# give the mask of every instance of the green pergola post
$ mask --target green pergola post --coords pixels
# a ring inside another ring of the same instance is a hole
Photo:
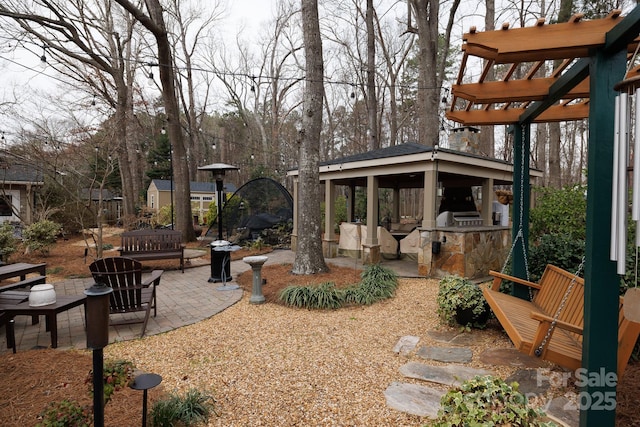
[[[514,160],[513,165],[514,169],[513,196],[513,210],[512,239],[515,245],[512,254],[512,274],[518,278],[528,279],[527,253],[528,249],[529,225],[530,193],[529,174],[530,132],[530,125],[527,121],[514,126]],[[526,286],[514,284],[511,295],[525,299],[529,299],[529,292]]]
[[[616,272],[615,264],[609,260],[612,189],[615,92],[614,85],[624,78],[626,63],[626,49],[608,53],[599,48],[591,57],[590,72],[590,120],[588,144],[588,183],[587,206],[585,284],[584,326],[582,367],[587,371],[588,378],[595,379],[582,386],[580,395],[581,399],[580,426],[602,427],[615,425],[615,414],[616,384],[606,379],[617,372],[617,339],[619,296],[618,288],[620,279]]]

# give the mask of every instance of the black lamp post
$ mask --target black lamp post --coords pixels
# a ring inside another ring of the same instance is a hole
[[[112,288],[102,283],[96,283],[84,291],[87,297],[86,304],[86,322],[87,348],[93,349],[93,383],[94,427],[104,427],[104,389],[103,366],[103,348],[108,344],[109,338],[109,303],[110,295],[113,291]]]

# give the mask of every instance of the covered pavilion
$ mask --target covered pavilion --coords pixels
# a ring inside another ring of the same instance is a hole
[[[569,22],[547,25],[541,18],[534,27],[509,29],[507,24],[497,31],[478,32],[473,29],[464,36],[462,64],[457,83],[452,87],[453,101],[446,117],[465,126],[488,125],[510,125],[515,137],[514,173],[528,175],[530,127],[532,123],[589,119],[588,152],[587,239],[584,274],[585,286],[582,366],[587,378],[581,394],[580,426],[614,426],[616,382],[606,380],[615,376],[617,361],[617,337],[619,306],[619,281],[615,264],[610,259],[613,172],[615,95],[621,81],[637,80],[639,67],[627,63],[638,46],[637,39],[640,29],[640,6],[636,6],[625,18],[616,10],[604,19],[587,21],[577,14]],[[514,186],[514,239],[521,238],[523,245],[514,245],[512,264],[515,275],[526,279],[526,252],[528,234],[526,227],[517,229],[517,223],[526,223],[529,215],[529,187],[525,178],[523,186]],[[479,58],[485,66],[476,81],[470,83],[465,77],[468,60],[472,57]],[[549,63],[554,71],[545,76],[538,72]],[[485,81],[492,67],[496,72],[496,81]],[[526,299],[526,291],[516,287],[513,293]],[[595,405],[598,398],[608,399],[609,405]]]
[[[362,232],[362,257],[364,263],[378,263],[381,256],[382,233],[393,235],[398,241],[408,235],[410,230],[400,228],[400,192],[405,189],[422,189],[421,204],[415,225],[419,233],[417,248],[418,274],[425,276],[441,276],[448,273],[455,273],[468,277],[486,277],[489,269],[499,269],[507,256],[510,245],[510,228],[493,222],[494,187],[513,184],[513,165],[507,162],[467,152],[426,146],[415,143],[406,143],[324,162],[320,166],[320,181],[324,184],[325,202],[325,216],[323,248],[325,258],[333,258],[338,255],[339,241],[334,229],[337,187],[344,186],[347,190],[347,223],[354,222],[356,187],[366,188],[367,216]],[[469,226],[445,225],[436,223],[445,191],[450,188],[471,189],[473,186],[479,189],[477,213],[475,201],[471,201],[471,208],[461,210],[477,214],[477,219]],[[391,217],[386,231],[381,229],[379,189],[390,189],[392,194]],[[292,247],[296,247],[297,229],[297,170],[291,170],[289,175],[294,177],[294,225],[292,237]],[[536,179],[542,173],[534,171],[530,179]]]

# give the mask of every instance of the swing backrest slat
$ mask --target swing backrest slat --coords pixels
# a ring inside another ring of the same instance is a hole
[[[584,281],[582,278],[553,265],[547,265],[540,282],[541,287],[534,297],[533,303],[550,316],[564,322],[581,327],[583,327],[584,317]],[[582,341],[582,335],[578,334],[572,334],[576,340]],[[559,308],[563,305],[562,309]]]

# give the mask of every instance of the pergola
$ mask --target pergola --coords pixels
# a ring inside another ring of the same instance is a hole
[[[587,230],[583,348],[582,365],[593,378],[583,389],[585,399],[592,403],[601,397],[615,396],[615,384],[605,381],[605,374],[615,374],[617,365],[617,332],[620,280],[613,262],[609,260],[613,165],[614,113],[615,88],[622,80],[638,78],[638,66],[626,71],[630,51],[635,52],[640,26],[640,5],[623,18],[617,10],[604,19],[585,21],[576,15],[567,23],[546,25],[543,18],[532,27],[511,29],[506,25],[499,30],[481,33],[474,30],[464,35],[463,58],[457,82],[452,88],[453,100],[446,118],[465,125],[510,125],[514,135],[514,175],[528,176],[530,125],[537,122],[565,121],[589,118],[588,162]],[[527,247],[528,230],[517,230],[519,219],[529,217],[529,186],[526,178],[521,186],[514,186],[514,215],[512,236],[518,238],[518,231],[525,244],[515,246],[512,262],[514,274],[522,278],[526,276],[525,256],[521,247]],[[615,407],[587,405],[580,413],[580,426],[613,426],[615,422]],[[475,82],[464,80],[469,57],[481,58],[485,66]],[[554,70],[548,75],[541,75],[540,70],[550,62]],[[495,71],[496,81],[486,81],[491,69]],[[526,298],[526,291],[514,289],[516,295]]]

